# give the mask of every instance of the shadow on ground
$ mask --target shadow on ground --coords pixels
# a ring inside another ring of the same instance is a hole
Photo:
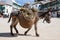
[[[0,37],[11,37],[23,36],[33,36],[29,34],[26,35],[22,34],[20,34],[16,35],[14,32],[14,36],[13,36],[9,33],[0,33]]]

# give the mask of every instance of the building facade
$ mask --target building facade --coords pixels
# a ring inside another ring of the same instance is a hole
[[[9,14],[13,11],[20,9],[20,4],[16,3],[15,0],[0,0],[0,11],[3,11],[5,13],[2,13],[8,15]]]
[[[60,11],[60,0],[44,0],[39,2],[43,3],[39,5],[37,3],[39,11],[47,11],[48,8],[52,8],[54,10],[56,10],[51,13],[53,17],[58,17],[58,16],[60,13],[59,9]],[[37,7],[36,5],[35,7]],[[43,4],[43,5],[42,6],[42,4]]]

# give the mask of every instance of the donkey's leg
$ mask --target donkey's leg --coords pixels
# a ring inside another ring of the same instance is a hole
[[[15,25],[15,19],[12,18],[11,27],[10,25],[11,35],[15,36],[14,35],[13,32],[13,28]]]
[[[37,23],[35,23],[35,32],[36,36],[40,36],[39,35],[37,32]]]
[[[26,31],[25,31],[24,35],[26,35],[31,28],[30,28]]]
[[[15,25],[14,28],[17,34],[18,34],[18,31]]]
[[[14,36],[13,31],[13,26],[11,24],[10,27],[11,35]]]
[[[14,28],[17,34],[18,34],[18,29],[17,31],[16,25],[18,24],[18,20],[16,19],[15,18],[14,24]]]

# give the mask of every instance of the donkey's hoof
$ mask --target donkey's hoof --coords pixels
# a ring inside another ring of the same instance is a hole
[[[20,33],[15,33],[18,35]]]
[[[28,34],[23,34],[26,35]]]
[[[27,35],[25,32],[24,35]]]
[[[15,35],[11,33],[12,37],[13,36]]]
[[[39,37],[39,34],[36,34],[37,37]]]

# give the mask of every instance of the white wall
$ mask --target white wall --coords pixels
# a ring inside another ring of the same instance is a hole
[[[4,9],[5,13],[3,14],[7,14],[7,15],[11,13],[12,11],[12,7],[8,5],[4,5],[5,7],[5,11]],[[7,13],[7,11],[8,11],[8,12]]]
[[[14,10],[20,9],[19,8],[19,7],[15,5],[13,5],[13,2],[15,2],[15,0],[0,0],[1,1],[5,2],[7,4],[4,5],[5,9],[3,10],[5,15],[6,13],[8,15],[9,14]]]
[[[40,5],[42,4],[38,4],[31,6],[31,9],[33,7],[39,10],[39,5]]]

